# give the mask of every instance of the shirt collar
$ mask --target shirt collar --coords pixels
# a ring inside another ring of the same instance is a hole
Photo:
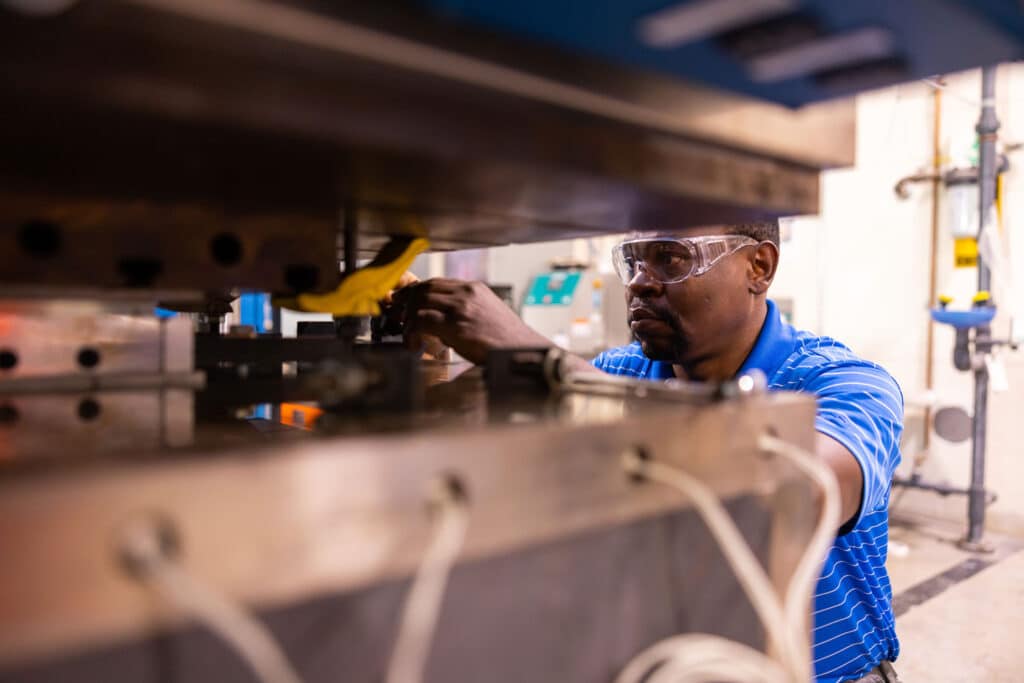
[[[782,321],[776,305],[771,300],[767,300],[767,313],[761,331],[753,348],[738,372],[737,376],[744,374],[752,370],[760,370],[770,379],[792,353],[796,342],[796,334],[792,327]]]
[[[782,321],[776,305],[773,301],[767,300],[767,313],[755,345],[737,373],[737,377],[756,369],[762,371],[769,380],[792,353],[796,343],[796,334],[793,327]],[[672,362],[652,361],[649,375],[650,379],[670,379],[675,378]]]
[[[672,362],[656,361],[651,361],[650,378],[658,380],[675,379],[675,374]]]

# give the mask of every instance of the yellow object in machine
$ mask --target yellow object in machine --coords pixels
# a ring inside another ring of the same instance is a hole
[[[274,304],[307,312],[328,313],[336,317],[351,316],[378,316],[381,312],[379,303],[391,292],[417,256],[429,248],[430,244],[426,238],[407,238],[403,237],[390,240],[369,264],[343,276],[341,283],[334,291],[324,294],[301,294],[294,299],[275,300]]]

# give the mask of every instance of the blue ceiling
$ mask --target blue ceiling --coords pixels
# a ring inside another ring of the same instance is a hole
[[[794,106],[904,80],[910,80],[1024,57],[1024,12],[1016,0],[795,0],[795,6],[783,16],[775,18],[781,23],[790,20],[813,26],[821,37],[867,28],[882,28],[893,37],[893,55],[877,64],[866,63],[846,78],[817,73],[764,84],[749,78],[748,64],[730,45],[727,34],[710,36],[666,50],[649,46],[640,39],[639,21],[659,10],[687,2],[663,0],[417,0],[433,11],[451,18],[596,57],[609,62],[654,71]]]

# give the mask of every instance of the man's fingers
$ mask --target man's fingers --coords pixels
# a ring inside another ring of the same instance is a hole
[[[418,277],[410,271],[407,271],[403,273],[395,287],[395,289],[401,289],[421,281]]]
[[[465,301],[456,295],[431,291],[414,293],[403,301],[396,299],[395,305],[404,310],[404,324],[416,323],[419,312],[431,311],[440,312],[442,320],[453,321],[465,305]]]
[[[406,320],[406,328],[419,333],[431,334],[435,336],[441,336],[441,328],[448,323],[446,315],[443,311],[435,309],[421,309],[414,312],[412,316]]]
[[[466,283],[461,281],[441,278],[436,278],[424,281],[418,281],[395,289],[394,294],[394,302],[403,304],[421,297],[457,295],[465,291]]]

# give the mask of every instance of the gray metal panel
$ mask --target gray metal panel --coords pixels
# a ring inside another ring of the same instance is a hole
[[[708,632],[763,648],[763,634],[753,612],[731,572],[722,571],[724,560],[703,524],[691,509],[570,537],[506,555],[463,563],[451,575],[425,678],[428,683],[520,683],[524,681],[579,683],[609,682],[632,656],[656,640],[681,632]],[[307,683],[369,683],[382,680],[408,582],[401,579],[340,595],[331,595],[260,613]],[[0,672],[0,681],[39,683],[46,681],[166,683],[205,681],[248,683],[252,675],[219,640],[194,626],[151,638],[121,643]],[[735,499],[728,508],[758,557],[770,556],[769,511],[754,497]]]
[[[462,478],[471,498],[470,526],[462,561],[495,557],[580,534],[620,526],[685,506],[679,495],[663,487],[633,484],[620,467],[622,451],[642,444],[652,456],[682,465],[724,497],[783,495],[788,504],[778,508],[772,534],[771,575],[782,586],[809,535],[815,512],[809,484],[784,464],[756,453],[755,437],[770,426],[786,437],[809,446],[813,438],[814,400],[794,395],[771,395],[707,406],[670,406],[642,400],[632,407],[619,401],[619,411],[585,409],[615,402],[607,397],[589,397],[565,418],[507,427],[444,429],[431,433],[251,444],[122,466],[99,462],[86,467],[29,472],[0,481],[0,631],[0,661],[12,662],[140,635],[176,622],[174,609],[156,603],[118,569],[112,543],[120,527],[143,513],[157,513],[171,520],[181,536],[185,568],[244,603],[270,608],[337,592],[349,592],[410,574],[422,555],[431,527],[423,499],[435,478],[447,472]]]

